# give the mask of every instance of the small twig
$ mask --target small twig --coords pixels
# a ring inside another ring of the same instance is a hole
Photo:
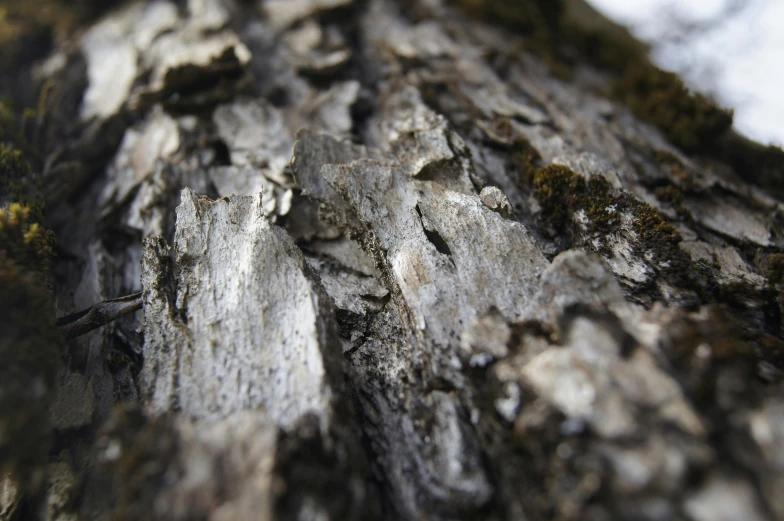
[[[68,339],[75,338],[107,325],[111,322],[142,308],[142,293],[141,292],[124,297],[104,301],[87,309],[61,318],[57,320],[57,325]]]

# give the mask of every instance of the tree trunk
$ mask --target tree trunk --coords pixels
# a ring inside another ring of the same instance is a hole
[[[642,121],[610,91],[614,73],[579,53],[565,73],[529,44],[533,37],[476,19],[482,8],[504,2],[309,0],[129,2],[91,24],[36,68],[34,77],[51,85],[47,102],[45,191],[60,250],[53,269],[58,315],[70,315],[102,301],[142,292],[143,309],[70,341],[50,411],[55,441],[35,486],[8,476],[0,489],[0,518],[216,520],[294,519],[681,520],[784,520],[784,346],[781,325],[784,205],[725,159]],[[575,0],[559,15],[618,31]],[[553,22],[542,2],[529,1],[534,26]]]

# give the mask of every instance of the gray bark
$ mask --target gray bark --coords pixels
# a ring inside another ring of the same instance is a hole
[[[414,17],[406,2],[335,0],[190,0],[179,5],[161,0],[131,3],[106,15],[37,68],[38,77],[53,79],[48,196],[61,251],[55,270],[58,311],[65,316],[124,295],[143,292],[143,310],[69,342],[68,359],[51,409],[57,442],[39,492],[28,492],[10,477],[0,484],[0,519],[18,519],[31,513],[53,520],[130,519],[438,519],[537,520],[541,519],[784,520],[784,393],[781,386],[780,287],[765,285],[768,256],[784,248],[783,204],[718,162],[687,157],[624,107],[601,95],[608,78],[586,64],[568,81],[556,79],[535,56],[521,52],[518,37],[468,18],[441,0],[420,0]],[[521,181],[518,146],[528,142],[545,165],[563,164],[585,178],[601,173],[617,198],[650,203],[681,234],[680,255],[737,294],[720,306],[670,272],[670,261],[642,239],[632,207],[612,205],[612,231],[597,231],[585,209],[568,213],[566,229],[551,230],[533,188]],[[679,208],[656,197],[656,189],[671,184],[685,193]]]

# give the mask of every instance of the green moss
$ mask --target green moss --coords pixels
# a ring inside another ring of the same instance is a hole
[[[632,228],[636,235],[636,240],[633,245],[635,254],[640,258],[645,259],[655,272],[670,284],[681,289],[694,292],[699,302],[710,302],[716,299],[716,290],[718,286],[714,272],[716,268],[710,264],[703,261],[693,261],[689,253],[683,250],[680,245],[683,240],[681,235],[654,207],[637,199],[627,192],[621,192],[618,205],[634,216]]]
[[[654,151],[654,156],[655,160],[662,166],[676,166],[683,167],[681,160],[674,154],[669,151],[659,149]]]
[[[54,240],[51,232],[43,229],[40,223],[43,216],[43,203],[39,202],[26,206],[18,202],[13,202],[4,208],[0,205],[0,361],[0,472],[12,472],[25,482],[35,469],[46,461],[50,439],[48,408],[55,377],[61,361],[62,339],[54,324],[54,307],[49,294],[45,291]],[[20,152],[0,145],[0,201],[25,200],[25,189],[31,177],[31,171]]]
[[[32,220],[39,222],[43,219],[44,211],[44,202],[40,196],[41,178],[31,166],[31,158],[39,168],[42,164],[41,156],[32,138],[35,133],[35,124],[29,121],[31,111],[23,111],[29,116],[20,118],[11,107],[10,102],[0,102],[0,207],[16,202],[30,208]]]
[[[535,195],[541,207],[546,224],[555,232],[563,231],[574,213],[583,209],[590,220],[589,226],[592,232],[610,232],[618,225],[620,215],[618,205],[620,201],[613,193],[612,187],[604,176],[592,176],[587,180],[567,167],[559,165],[551,165],[537,171],[533,177],[533,186]]]
[[[570,2],[559,40],[576,52],[579,57],[577,61],[585,60],[610,73],[613,78],[611,92],[612,96],[629,107],[638,117],[657,126],[672,143],[690,153],[715,153],[717,140],[728,132],[732,124],[732,114],[704,96],[689,90],[678,75],[660,69],[652,64],[648,58],[648,49],[628,32],[625,28],[609,21],[584,2]]]
[[[617,227],[620,221],[619,200],[614,194],[612,187],[605,177],[598,175],[594,175],[589,178],[587,186],[587,193],[582,203],[591,222],[593,232],[604,233],[608,233]]]
[[[670,141],[687,152],[722,157],[726,152],[719,144],[719,140],[727,134],[732,124],[732,114],[701,94],[691,92],[677,75],[660,69],[649,62],[647,45],[640,42],[625,28],[611,21],[584,2],[548,2],[544,0],[527,0],[516,2],[507,2],[503,0],[454,0],[465,12],[474,17],[503,26],[525,39],[524,49],[538,56],[559,77],[569,77],[568,70],[587,62],[609,73],[612,85],[611,95],[626,105],[640,118],[657,126]],[[745,149],[739,155],[741,162],[764,163],[777,154],[773,151],[751,154]],[[781,173],[784,160],[775,158],[776,170]],[[779,184],[784,192],[784,181]]]
[[[670,249],[676,247],[682,242],[682,238],[672,225],[665,221],[655,209],[645,203],[639,203],[635,209],[636,219],[634,222],[634,229],[637,234],[640,241],[650,250],[664,249],[666,253],[670,253]]]
[[[552,165],[536,171],[533,182],[534,194],[541,207],[541,217],[550,234],[571,236],[574,231],[573,217],[576,212],[583,211],[588,218],[587,234],[598,241],[597,251],[607,256],[612,255],[605,238],[620,231],[621,215],[629,215],[633,218],[632,229],[632,245],[639,258],[646,260],[656,273],[675,286],[694,291],[704,300],[710,299],[716,285],[710,266],[692,261],[688,253],[681,249],[682,238],[679,232],[660,215],[656,209],[622,190],[615,190],[602,175],[592,176],[587,180],[564,166]]]
[[[559,165],[551,165],[535,172],[533,179],[533,187],[547,224],[555,231],[563,230],[573,214],[579,210],[584,210],[589,220],[590,232],[605,233],[613,231],[620,222],[620,211],[628,205],[628,201],[616,196],[610,183],[601,175],[592,176],[587,180],[567,167]]]
[[[691,212],[683,206],[683,203],[685,198],[683,192],[677,187],[671,184],[662,187],[656,188],[654,193],[659,200],[670,205],[676,213],[682,217],[689,219],[691,218]]]
[[[31,171],[29,164],[23,158],[21,151],[10,149],[3,144],[0,144],[0,196],[13,201],[20,201],[25,191],[25,184],[27,179],[29,179]]]
[[[14,473],[24,480],[31,474],[35,467],[45,462],[50,442],[48,407],[57,372],[60,366],[63,341],[54,323],[53,305],[50,296],[41,286],[39,277],[19,265],[0,251],[0,361],[0,466],[0,474],[7,471]]]
[[[734,133],[726,139],[718,149],[718,158],[728,162],[740,177],[749,182],[755,183],[769,191],[772,195],[784,199],[784,150],[776,146],[765,146],[751,141]]]
[[[518,167],[519,177],[517,183],[519,187],[524,188],[532,186],[534,181],[534,177],[541,161],[541,157],[538,151],[527,141],[518,141],[513,145],[511,153],[514,160]]]
[[[559,39],[565,46],[569,47],[569,53],[575,56],[575,60],[586,61],[602,69],[617,73],[622,72],[631,65],[647,61],[648,47],[633,36],[628,29],[608,19],[590,6],[588,2],[578,1],[569,1],[564,12]]]
[[[647,56],[647,47],[634,38],[625,28],[613,23],[582,2],[551,2],[530,0],[517,2],[508,2],[501,0],[456,0],[470,15],[504,26],[527,38],[526,50],[532,51],[548,63],[555,62],[574,65],[586,61],[611,73],[614,77],[612,93],[615,98],[624,103],[639,117],[657,126],[672,143],[691,153],[706,153],[714,151],[717,140],[727,132],[732,124],[732,113],[721,108],[701,94],[690,91],[676,74],[664,71],[651,64]]]
[[[499,24],[511,29],[525,33],[540,32],[553,32],[557,30],[561,20],[564,6],[563,0],[517,0],[512,2],[505,0],[454,0],[454,2],[472,16],[486,21]]]
[[[627,105],[638,117],[657,126],[673,144],[688,152],[709,152],[715,147],[716,141],[728,131],[732,124],[732,112],[719,108],[716,104],[700,94],[689,91],[677,75],[657,68],[651,65],[638,65],[627,69],[625,73],[616,80],[613,86],[613,95]]]
[[[702,299],[710,300],[715,291],[716,284],[711,267],[703,263],[694,263],[689,255],[680,246],[682,238],[679,232],[659,214],[655,208],[637,199],[626,191],[616,191],[602,175],[596,175],[586,179],[564,166],[553,165],[537,170],[532,161],[520,161],[520,179],[532,178],[531,186],[541,207],[541,215],[546,228],[551,235],[571,235],[574,230],[572,220],[576,212],[583,211],[588,219],[587,234],[598,241],[597,251],[605,255],[611,255],[605,238],[617,231],[623,214],[632,216],[634,234],[633,247],[640,258],[645,259],[657,273],[676,286],[695,291]],[[689,212],[682,206],[684,195],[676,186],[666,186],[656,192],[659,197],[669,202],[680,215],[689,218]]]
[[[585,179],[577,174],[567,167],[559,165],[550,165],[534,173],[533,180],[533,186],[537,200],[541,207],[546,222],[553,231],[559,231],[563,229],[572,214],[579,197],[585,193],[586,186]]]
[[[744,280],[720,285],[718,289],[718,300],[732,307],[741,308],[745,307],[750,302],[757,301],[763,303],[769,300],[771,296],[766,288],[761,288],[747,281]]]
[[[611,85],[609,95],[629,107],[639,118],[656,126],[669,141],[687,153],[705,155],[729,163],[742,178],[761,186],[777,197],[784,198],[784,152],[780,147],[760,145],[730,131],[732,124],[732,114],[701,94],[691,92],[677,75],[657,68],[649,60],[647,46],[635,39],[626,28],[609,20],[583,1],[522,0],[517,2],[498,0],[452,0],[469,15],[504,27],[524,39],[521,49],[537,55],[558,78],[569,79],[574,68],[580,64],[589,63],[608,73]],[[688,187],[691,180],[688,171],[677,161],[669,163],[681,186]]]
[[[14,108],[14,102],[7,98],[0,101],[0,145],[3,151],[0,160],[3,164],[3,170],[7,169],[6,163],[10,163],[14,170],[25,169],[23,164],[33,159],[37,164],[43,162],[35,145],[35,135],[37,128],[37,112],[31,109],[24,109],[21,116]],[[4,172],[0,177],[4,177],[9,172]],[[15,153],[20,157],[12,157]]]
[[[772,254],[768,260],[768,267],[766,273],[767,285],[774,286],[783,282],[784,282],[784,254]]]
[[[565,0],[519,0],[512,2],[505,0],[451,0],[473,18],[504,27],[516,34],[524,37],[518,50],[528,52],[536,56],[547,65],[554,76],[566,80],[571,79],[572,69],[561,54],[558,36],[561,32],[561,24],[565,7]]]
[[[678,157],[668,151],[662,150],[656,150],[654,154],[654,160],[658,163],[660,167],[664,169],[670,173],[672,177],[678,181],[679,185],[687,189],[693,187],[694,183],[692,174],[689,170]]]
[[[768,334],[765,334],[755,339],[758,346],[757,352],[759,357],[779,370],[780,374],[784,374],[784,340],[776,336]],[[778,380],[780,384],[782,380],[780,376]]]
[[[680,189],[673,185],[668,184],[666,186],[657,188],[654,193],[659,200],[669,203],[672,207],[680,207],[684,201],[684,194]]]

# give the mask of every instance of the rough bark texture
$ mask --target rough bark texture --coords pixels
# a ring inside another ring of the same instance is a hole
[[[658,131],[606,96],[609,79],[603,70],[580,62],[569,79],[558,79],[541,59],[525,51],[520,35],[478,21],[446,1],[237,0],[127,2],[86,28],[35,69],[38,80],[51,80],[45,190],[59,245],[54,287],[60,316],[141,290],[144,309],[70,342],[50,410],[56,440],[35,486],[9,475],[0,485],[0,519],[322,520],[391,519],[771,521],[784,518],[784,347],[781,322],[784,204],[718,159],[685,155]]]

